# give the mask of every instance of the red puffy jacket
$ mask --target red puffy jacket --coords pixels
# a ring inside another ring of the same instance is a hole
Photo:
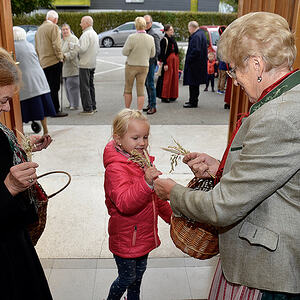
[[[104,185],[106,201],[105,202],[110,216],[108,228],[109,236],[109,248],[112,253],[124,258],[136,258],[144,255],[160,245],[158,234],[157,223],[159,214],[169,224],[172,212],[169,203],[158,198],[153,190],[147,184],[144,178],[144,170],[136,164],[130,161],[121,153],[116,150],[114,140],[106,145],[103,156],[103,161],[105,169],[105,178]],[[150,157],[152,163],[155,157]]]

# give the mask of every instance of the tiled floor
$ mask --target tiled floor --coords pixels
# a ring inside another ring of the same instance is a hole
[[[147,270],[144,275],[141,291],[141,300],[152,300],[207,299],[210,285],[215,268],[217,257],[204,261],[198,260],[188,257],[182,258],[149,258]],[[41,259],[50,287],[54,300],[101,300],[106,298],[110,285],[117,275],[117,270],[113,259]]]

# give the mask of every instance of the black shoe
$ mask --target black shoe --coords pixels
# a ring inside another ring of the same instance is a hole
[[[190,103],[186,103],[188,104],[184,104],[183,107],[186,108],[196,108],[197,106],[198,105],[193,105]]]
[[[213,90],[212,88],[212,92],[215,92],[214,88]]]
[[[66,113],[61,112],[57,112],[56,115],[52,116],[53,117],[64,117],[69,115]]]
[[[204,91],[208,91],[208,88],[205,88]]]
[[[190,102],[188,101],[183,104],[190,104]]]
[[[224,105],[224,109],[230,109],[230,105],[226,103]]]
[[[176,101],[178,99],[176,98],[169,98],[169,101],[172,102]]]
[[[161,102],[166,103],[170,103],[170,100],[167,98],[161,98]]]
[[[150,105],[147,105],[147,107],[143,108],[143,111],[146,112],[150,109]]]

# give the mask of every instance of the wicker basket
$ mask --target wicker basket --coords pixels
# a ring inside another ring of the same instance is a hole
[[[32,242],[34,246],[36,245],[45,228],[47,217],[47,210],[48,200],[56,195],[62,191],[69,185],[71,181],[71,177],[69,173],[62,171],[52,171],[38,176],[38,179],[47,175],[60,173],[68,176],[68,182],[60,189],[56,192],[48,196],[42,187],[38,182],[34,185],[34,194],[35,192],[38,200],[38,212],[37,210],[38,216],[38,221],[34,223],[27,226]]]
[[[218,242],[218,231],[214,226],[207,224],[200,223],[189,219],[183,216],[179,217],[172,215],[171,219],[170,234],[175,246],[185,253],[192,257],[203,260],[211,258],[219,253]],[[208,191],[214,187],[213,179],[199,179],[195,178],[188,183],[188,187],[204,191]]]

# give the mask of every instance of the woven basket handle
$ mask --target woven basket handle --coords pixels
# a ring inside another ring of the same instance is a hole
[[[71,180],[71,175],[68,173],[64,171],[51,171],[49,172],[48,172],[38,176],[37,179],[39,179],[45,176],[52,174],[58,174],[58,173],[67,175],[68,177],[68,182],[60,189],[56,192],[55,192],[48,196],[48,200],[49,199],[53,197],[62,191],[70,184]]]

